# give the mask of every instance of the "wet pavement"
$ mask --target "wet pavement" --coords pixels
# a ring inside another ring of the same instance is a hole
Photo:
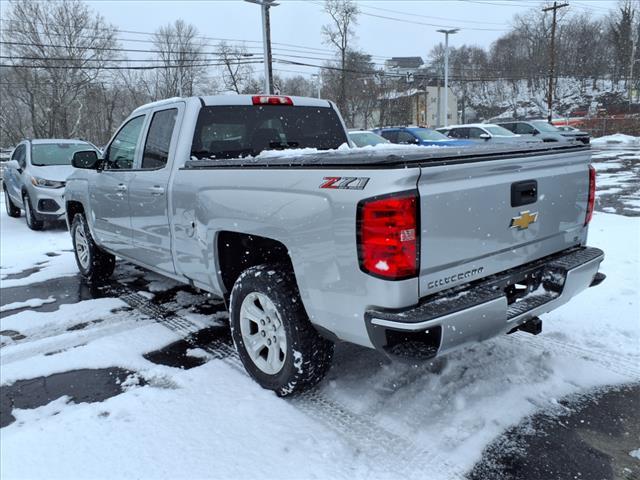
[[[640,151],[614,150],[593,150],[593,163],[597,172],[596,184],[597,190],[595,210],[603,212],[635,217],[640,215]]]
[[[45,405],[63,396],[68,396],[70,402],[76,403],[91,402],[100,402],[124,392],[123,384],[134,372],[115,367],[103,369],[82,369],[19,381],[9,385],[3,386],[0,390],[0,428],[8,426],[14,422],[15,418],[12,414],[12,409],[34,409]],[[138,377],[135,382],[136,385],[144,385],[144,380]]]
[[[469,480],[563,480],[572,479],[595,480],[640,480],[640,460],[631,456],[630,452],[640,448],[640,384],[598,392],[560,401],[555,411],[537,414],[522,424],[508,431],[487,448],[483,459],[473,470],[469,476]]]

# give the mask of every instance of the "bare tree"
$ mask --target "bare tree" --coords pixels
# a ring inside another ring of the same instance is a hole
[[[157,70],[157,90],[154,96],[158,98],[165,98],[177,96],[192,96],[198,83],[202,80],[206,67],[203,66],[205,59],[203,42],[198,39],[198,32],[195,26],[188,24],[181,18],[172,23],[159,28],[156,32],[153,39],[156,54],[165,68]]]
[[[340,89],[336,98],[336,102],[344,115],[348,115],[346,98],[347,92],[347,77],[346,73],[347,55],[350,46],[350,42],[354,34],[353,26],[357,24],[357,16],[359,12],[357,5],[351,0],[326,0],[324,10],[331,18],[331,24],[323,26],[321,31],[326,43],[336,47],[340,56],[340,66],[342,70],[340,78]]]
[[[253,70],[248,59],[251,56],[243,46],[232,46],[223,41],[219,43],[217,47],[220,63],[222,63],[222,79],[225,89],[240,93],[244,92],[249,85],[253,89],[256,85],[252,82],[253,78]]]
[[[73,137],[81,134],[85,107],[83,96],[89,87],[115,58],[116,30],[99,15],[94,13],[80,0],[63,0],[59,2],[39,2],[31,0],[14,0],[9,5],[10,9],[7,15],[7,28],[3,29],[3,40],[7,42],[5,51],[11,58],[13,64],[10,75],[12,81],[10,94],[3,98],[13,105],[8,109],[18,109],[23,123],[21,134],[39,137]],[[7,131],[6,122],[13,120],[4,118],[7,110],[4,104],[2,117],[3,131]]]

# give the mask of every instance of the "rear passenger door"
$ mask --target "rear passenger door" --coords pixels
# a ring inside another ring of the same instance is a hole
[[[150,114],[150,121],[143,141],[142,154],[136,169],[136,179],[130,186],[129,192],[133,238],[133,258],[164,272],[176,273],[173,261],[169,215],[169,193],[168,189],[175,152],[178,130],[178,125],[183,109],[182,103],[154,111]]]

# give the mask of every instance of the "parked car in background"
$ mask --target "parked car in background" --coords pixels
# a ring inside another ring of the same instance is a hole
[[[366,130],[351,130],[347,133],[350,139],[357,147],[374,146],[380,144],[388,144],[392,142],[379,135],[370,131]]]
[[[487,143],[539,143],[543,141],[534,137],[518,135],[504,128],[494,124],[467,124],[463,125],[453,125],[437,129],[437,131],[446,135],[451,138],[458,139],[468,139],[482,144]]]
[[[535,136],[539,138],[544,142],[572,142],[578,139],[574,135],[568,134],[559,130],[545,120],[528,120],[526,121],[513,121],[496,123],[500,126],[514,133],[531,137]]]
[[[574,127],[568,125],[556,126],[554,125],[555,128],[559,130],[562,135],[568,138],[573,138],[578,141],[584,144],[590,144],[590,134],[587,132]]]
[[[456,146],[469,146],[474,145],[474,142],[467,140],[460,140],[452,139],[441,133],[434,130],[422,127],[383,127],[372,131],[380,135],[393,143],[400,144],[409,144],[425,146],[458,147]]]
[[[51,139],[23,140],[14,150],[4,170],[2,183],[5,199],[5,205],[8,215],[12,217],[19,217],[23,208],[27,224],[32,230],[40,230],[44,228],[44,222],[61,219],[65,212],[63,194],[66,180],[73,171],[71,164],[74,153],[78,151],[91,150],[98,152],[98,148],[88,142],[79,140]]]
[[[566,125],[562,125],[560,126],[556,125],[556,128],[561,131],[566,132],[579,132],[580,130],[571,126]]]

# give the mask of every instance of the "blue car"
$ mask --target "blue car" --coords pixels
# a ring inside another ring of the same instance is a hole
[[[474,145],[474,141],[452,139],[441,133],[431,129],[420,127],[387,127],[376,129],[372,131],[393,143],[400,144],[409,144],[425,146],[459,147],[466,146],[470,146]]]

